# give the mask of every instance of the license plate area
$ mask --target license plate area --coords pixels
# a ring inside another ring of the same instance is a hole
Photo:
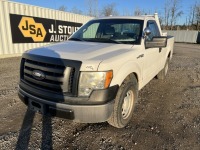
[[[32,111],[38,112],[42,114],[45,114],[46,112],[46,108],[44,104],[36,102],[37,101],[29,100],[29,109],[34,110]]]

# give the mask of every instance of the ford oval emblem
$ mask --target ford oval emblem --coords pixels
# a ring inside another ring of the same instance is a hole
[[[32,75],[35,79],[40,80],[46,79],[45,78],[45,74],[41,71],[37,70],[33,70]]]

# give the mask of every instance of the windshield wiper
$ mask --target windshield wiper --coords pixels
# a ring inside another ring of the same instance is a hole
[[[116,41],[111,39],[105,38],[90,38],[92,39],[88,39],[85,41],[93,42],[97,42],[110,43],[123,44],[122,42]]]
[[[84,40],[77,38],[71,38],[67,40],[78,41],[84,41]]]
[[[122,44],[124,43],[117,41],[110,39],[106,39],[109,41],[113,43]]]

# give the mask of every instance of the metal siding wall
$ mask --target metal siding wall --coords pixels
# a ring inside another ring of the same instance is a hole
[[[167,34],[175,37],[175,42],[180,42],[193,43],[197,43],[198,31],[190,31],[183,30],[179,31],[163,31],[168,33]]]
[[[81,15],[65,12],[60,11],[36,6],[28,5],[20,3],[12,2],[8,1],[0,0],[0,56],[12,54],[20,54],[27,50],[42,46],[49,44],[50,43],[27,43],[13,44],[12,42],[12,38],[10,20],[9,13],[23,15],[38,17],[50,19],[54,19],[58,20],[76,22],[81,23],[85,23],[90,20],[94,18],[92,17]]]

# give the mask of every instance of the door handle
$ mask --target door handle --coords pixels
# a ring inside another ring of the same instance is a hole
[[[144,57],[144,54],[142,54],[138,56],[137,59]]]

